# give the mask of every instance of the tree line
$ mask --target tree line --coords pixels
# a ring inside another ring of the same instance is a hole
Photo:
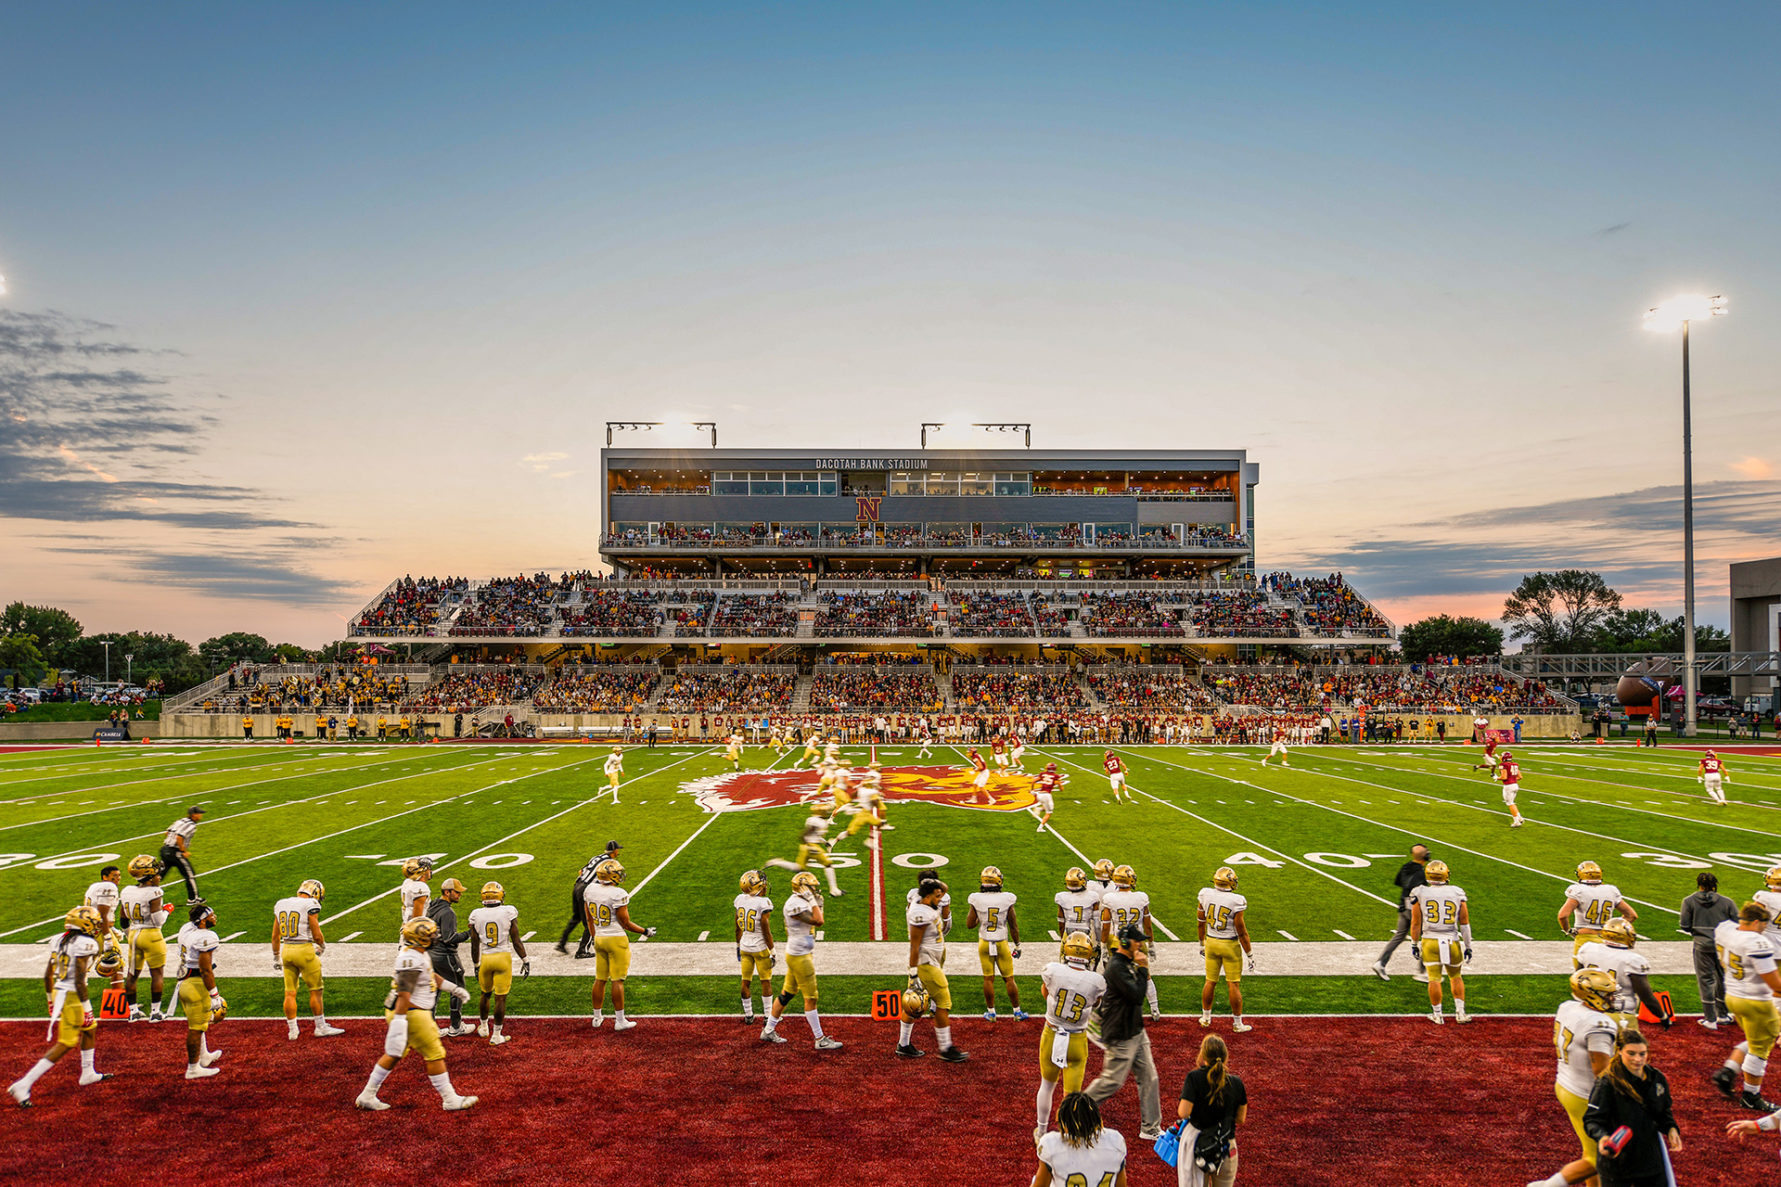
[[[97,678],[107,670],[105,643],[110,642],[110,676],[116,681],[128,676],[138,686],[157,680],[164,693],[177,693],[202,682],[235,663],[308,662],[337,659],[338,643],[320,653],[291,643],[273,643],[257,633],[233,632],[209,638],[195,645],[169,634],[135,631],[86,634],[80,622],[66,610],[14,601],[0,611],[0,676],[14,687],[34,685],[47,678],[68,671],[82,678]]]
[[[1623,598],[1599,573],[1582,570],[1562,570],[1526,575],[1506,599],[1502,618],[1510,638],[1547,654],[1600,654],[1684,651],[1684,623],[1681,615],[1668,619],[1653,609],[1624,607]],[[1402,627],[1398,640],[1405,659],[1419,662],[1434,656],[1496,656],[1502,652],[1505,630],[1480,617],[1437,615]],[[1696,623],[1696,644],[1699,651],[1729,651],[1730,636],[1721,628]]]

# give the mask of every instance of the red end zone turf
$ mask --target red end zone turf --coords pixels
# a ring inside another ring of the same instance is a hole
[[[910,1062],[894,1058],[895,1025],[841,1017],[828,1027],[847,1049],[818,1055],[799,1016],[784,1022],[788,1045],[768,1048],[736,1020],[645,1018],[623,1037],[570,1020],[513,1020],[505,1048],[471,1037],[447,1041],[456,1088],[483,1098],[471,1113],[446,1115],[412,1055],[382,1089],[393,1109],[374,1115],[351,1107],[381,1046],[382,1023],[349,1019],[340,1038],[287,1041],[279,1021],[226,1020],[211,1031],[224,1074],[197,1083],[183,1080],[183,1024],[103,1024],[97,1065],[117,1078],[82,1090],[73,1053],[37,1085],[34,1109],[18,1110],[0,1096],[9,1183],[96,1182],[138,1177],[145,1166],[171,1181],[210,1184],[597,1182],[615,1184],[1023,1184],[1030,1181],[1039,1024],[958,1020],[954,1033],[973,1058],[954,1066],[934,1059],[931,1027],[917,1031],[928,1057]],[[1396,1185],[1521,1185],[1576,1156],[1576,1144],[1553,1093],[1550,1023],[1539,1019],[1482,1020],[1464,1028],[1408,1019],[1259,1019],[1245,1037],[1218,1023],[1249,1090],[1250,1122],[1240,1132],[1241,1184],[1352,1185],[1363,1175]],[[1775,1136],[1738,1143],[1722,1136],[1724,1121],[1749,1114],[1720,1099],[1706,1080],[1732,1039],[1684,1024],[1653,1035],[1654,1059],[1670,1078],[1687,1146],[1676,1167],[1680,1183],[1775,1182]],[[1192,1020],[1172,1018],[1153,1029],[1167,1118],[1203,1033]],[[1171,1185],[1175,1177],[1138,1138],[1136,1088],[1128,1083],[1104,1114],[1130,1141],[1132,1184]],[[41,1052],[42,1024],[0,1025],[0,1078],[11,1080]]]

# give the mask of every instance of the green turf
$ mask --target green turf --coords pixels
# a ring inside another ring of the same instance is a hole
[[[0,716],[0,724],[55,722],[103,722],[116,707],[79,702],[75,703],[46,703]],[[141,711],[147,720],[159,720],[161,701],[156,698],[129,709],[133,721],[137,712]]]
[[[1715,869],[1727,894],[1746,897],[1781,855],[1781,758],[1730,755],[1732,805],[1711,806],[1692,777],[1699,752],[1622,746],[1522,746],[1524,829],[1510,830],[1497,787],[1472,768],[1477,749],[1454,745],[1294,749],[1290,769],[1261,765],[1255,748],[1124,748],[1137,805],[1109,804],[1097,747],[1028,752],[1029,771],[1053,758],[1073,781],[1061,791],[1052,831],[1040,835],[1026,812],[968,810],[936,803],[893,802],[884,847],[888,935],[900,935],[903,898],[922,865],[935,859],[962,899],[983,865],[997,864],[1018,896],[1028,940],[1049,930],[1063,870],[1103,857],[1135,866],[1161,926],[1191,940],[1196,894],[1218,864],[1234,864],[1250,901],[1249,928],[1258,941],[1381,940],[1395,922],[1392,876],[1411,842],[1427,841],[1468,893],[1478,939],[1560,938],[1553,919],[1578,860],[1598,860],[1640,911],[1642,934],[1672,940],[1676,909],[1702,868]],[[794,851],[804,810],[796,806],[708,815],[681,787],[728,769],[718,750],[690,745],[630,750],[620,805],[599,797],[604,746],[275,745],[205,747],[162,745],[0,754],[0,943],[44,938],[104,864],[157,851],[164,828],[195,801],[209,809],[193,845],[204,894],[219,910],[221,933],[256,940],[267,930],[272,902],[312,876],[327,884],[324,918],[330,940],[392,930],[401,858],[433,853],[442,877],[502,880],[525,928],[554,938],[574,871],[611,837],[623,841],[635,917],[669,941],[727,941],[738,873]],[[843,898],[830,904],[826,940],[871,939],[870,854],[856,839],[836,846]],[[1378,998],[1343,978],[1303,978],[1267,1011],[1373,1009]],[[726,992],[650,978],[638,983],[687,1004]],[[538,978],[527,995],[569,993],[554,979]],[[771,752],[755,747],[745,757],[751,770],[771,764]],[[883,755],[886,766],[915,763],[914,749]],[[777,899],[790,875],[769,871]]]
[[[1275,977],[1246,979],[1246,1012],[1253,1014],[1421,1014],[1428,1009],[1425,987],[1403,974],[1385,985],[1370,977]],[[729,977],[646,977],[629,981],[627,1011],[642,1014],[673,1013],[727,1014],[739,1010],[739,985]],[[1479,1014],[1546,1014],[1564,999],[1562,981],[1552,976],[1473,977],[1467,980],[1469,1008]],[[537,977],[515,982],[508,1012],[515,1014],[586,1014],[590,1008],[589,978]],[[821,1007],[826,1013],[868,1014],[874,990],[901,989],[900,979],[821,975]],[[325,988],[328,1013],[341,1016],[377,1014],[390,982],[381,978],[329,978]],[[282,984],[274,978],[222,979],[218,982],[232,1014],[244,1017],[282,1014]],[[0,1017],[34,1017],[44,1012],[41,987],[25,980],[0,980]],[[1197,978],[1159,977],[1159,1005],[1169,1014],[1197,1013],[1201,981]],[[983,1008],[978,979],[951,978],[955,1011],[961,1018],[976,1017]],[[1654,987],[1669,990],[1684,1014],[1694,1009],[1691,977],[1656,977]],[[1037,979],[1022,979],[1023,1004],[1031,1012],[1038,997]],[[139,1004],[147,1008],[149,993],[146,977],[139,986]],[[309,1010],[306,993],[299,993],[299,1015],[307,1017]],[[998,1011],[1006,1018],[1008,1003],[999,994]],[[1227,1013],[1222,991],[1216,1010]]]

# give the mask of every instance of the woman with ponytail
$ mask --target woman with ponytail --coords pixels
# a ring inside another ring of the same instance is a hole
[[[1218,1035],[1208,1035],[1202,1042],[1196,1067],[1188,1074],[1181,1093],[1177,1115],[1185,1123],[1180,1138],[1177,1171],[1178,1187],[1228,1187],[1235,1182],[1238,1162],[1235,1128],[1246,1120],[1247,1104],[1246,1090],[1241,1079],[1229,1071],[1227,1046]]]
[[[1033,1187],[1060,1187],[1071,1182],[1084,1182],[1097,1185],[1110,1182],[1116,1187],[1127,1187],[1126,1161],[1127,1149],[1123,1134],[1104,1128],[1098,1106],[1090,1096],[1081,1091],[1067,1094],[1059,1107],[1057,1118],[1058,1129],[1046,1133],[1038,1146],[1039,1167],[1032,1181]]]
[[[1597,1170],[1603,1187],[1672,1187],[1676,1182],[1668,1154],[1682,1152],[1682,1140],[1674,1118],[1672,1097],[1664,1074],[1649,1063],[1649,1049],[1641,1032],[1629,1028],[1618,1035],[1615,1056],[1595,1082],[1584,1116],[1584,1129],[1598,1144]]]

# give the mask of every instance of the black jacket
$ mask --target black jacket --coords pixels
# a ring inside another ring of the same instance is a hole
[[[1661,1174],[1664,1168],[1663,1135],[1675,1127],[1670,1089],[1662,1072],[1648,1065],[1644,1080],[1637,1082],[1642,1096],[1635,1100],[1619,1090],[1606,1074],[1598,1079],[1590,1095],[1584,1118],[1584,1128],[1591,1138],[1599,1142],[1624,1125],[1632,1129],[1632,1138],[1617,1156],[1600,1158],[1598,1167],[1604,1187],[1611,1187],[1640,1177]]]
[[[430,899],[426,912],[439,929],[439,934],[430,950],[444,956],[455,956],[458,945],[469,939],[469,931],[458,932],[455,912],[451,904],[442,897]]]
[[[1128,956],[1114,950],[1102,970],[1107,986],[1100,1005],[1102,1039],[1109,1044],[1132,1039],[1143,1032],[1145,1025],[1144,1011],[1150,970],[1137,966]]]
[[[1409,860],[1400,868],[1395,880],[1399,890],[1399,910],[1405,909],[1409,893],[1415,888],[1426,884],[1426,876],[1424,864]]]

